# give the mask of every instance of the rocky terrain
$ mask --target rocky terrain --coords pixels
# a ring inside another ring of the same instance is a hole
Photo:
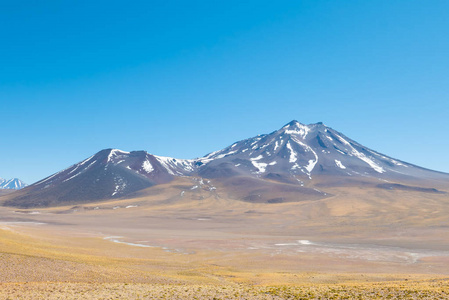
[[[210,186],[211,190],[220,186],[221,192],[236,200],[263,203],[280,203],[324,199],[333,195],[326,189],[331,186],[356,186],[367,185],[381,189],[403,189],[425,193],[444,193],[449,181],[449,174],[428,170],[387,156],[370,149],[352,140],[341,133],[321,123],[306,125],[293,121],[276,131],[237,142],[226,148],[196,159],[189,160],[158,156],[142,151],[127,152],[116,149],[103,150],[86,159],[35,183],[13,194],[3,197],[3,205],[21,207],[42,207],[86,203],[101,200],[131,197],[137,192],[169,182],[179,177],[202,178],[206,181],[213,181],[216,186]]]

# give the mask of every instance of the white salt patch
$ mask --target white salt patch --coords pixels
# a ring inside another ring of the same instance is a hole
[[[139,247],[154,248],[151,246],[142,244],[132,243],[124,242],[117,239],[122,238],[124,237],[116,236],[112,236],[110,237],[105,237],[104,239],[115,243],[124,244],[131,246]]]
[[[6,226],[10,225],[14,226],[15,225],[43,225],[47,223],[37,222],[31,222],[21,221],[17,221],[15,222],[0,222],[0,225],[6,225]]]
[[[298,240],[298,243],[304,245],[314,245],[314,243],[313,243],[308,240]]]

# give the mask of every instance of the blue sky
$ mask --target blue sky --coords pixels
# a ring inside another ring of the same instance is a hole
[[[0,6],[0,91],[2,132],[0,138],[0,178],[18,177],[31,183],[81,160],[104,148],[117,148],[125,150],[146,150],[153,154],[185,158],[194,158],[225,147],[238,140],[273,131],[294,119],[306,124],[320,121],[371,148],[396,158],[428,168],[449,172],[449,140],[449,32],[449,1],[232,1],[64,1],[1,1]]]

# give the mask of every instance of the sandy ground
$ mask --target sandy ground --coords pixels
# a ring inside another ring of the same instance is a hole
[[[181,298],[214,299],[268,299],[359,298],[448,298],[449,252],[449,200],[447,195],[431,195],[398,191],[375,191],[358,188],[333,190],[334,197],[317,201],[281,204],[254,204],[237,201],[198,190],[181,192],[176,184],[165,187],[165,194],[141,195],[135,198],[77,206],[25,210],[5,207],[0,208],[0,299],[176,299]]]

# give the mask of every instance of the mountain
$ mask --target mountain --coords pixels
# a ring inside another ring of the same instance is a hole
[[[379,189],[391,189],[431,193],[444,193],[434,187],[446,187],[449,182],[449,174],[429,170],[387,156],[370,149],[345,136],[341,133],[321,123],[306,125],[293,121],[276,131],[237,142],[226,148],[209,154],[201,158],[190,160],[178,159],[153,155],[143,151],[127,152],[115,149],[105,149],[88,158],[11,195],[5,196],[4,205],[27,207],[37,207],[89,202],[108,199],[130,197],[134,193],[156,185],[172,182],[180,177],[209,179],[218,189],[218,195],[223,194],[228,198],[248,202],[269,203],[292,202],[321,199],[333,196],[325,190],[330,186],[367,185]]]
[[[193,171],[192,163],[187,160],[182,160],[152,155],[144,151],[127,152],[116,149],[105,149],[86,159],[25,188],[14,199],[14,204],[20,203],[20,206],[48,206],[76,202],[82,202],[122,197],[136,191],[173,180],[174,176],[183,176]]]
[[[295,179],[301,182],[311,180],[316,176],[325,175],[329,176],[374,177],[384,179],[404,179],[402,180],[448,178],[449,174],[432,171],[386,156],[368,148],[352,140],[341,133],[321,123],[306,125],[302,124],[297,121],[292,121],[280,129],[269,134],[261,135],[238,142],[222,150],[209,154],[198,160],[200,165],[199,174],[211,178],[231,175],[251,175],[268,179],[283,178],[287,180]]]
[[[4,189],[19,190],[27,186],[27,184],[17,178],[12,178],[14,179],[7,180],[0,178],[0,189]]]

